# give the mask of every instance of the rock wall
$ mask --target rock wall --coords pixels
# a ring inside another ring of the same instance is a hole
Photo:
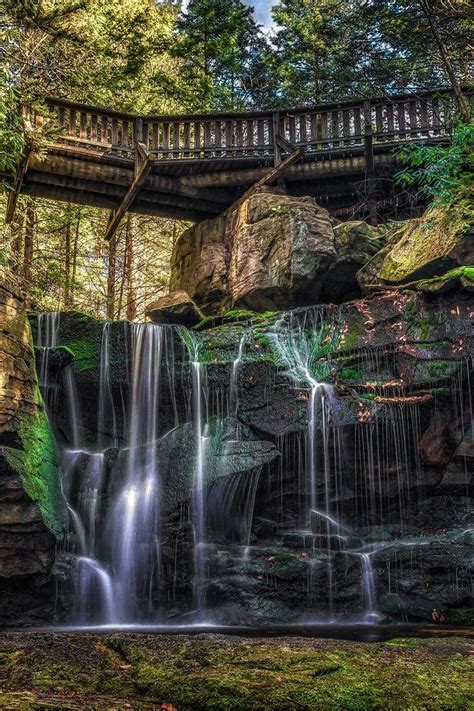
[[[433,621],[437,609],[447,622],[466,622],[471,614],[473,449],[471,392],[474,307],[468,293],[438,299],[418,293],[394,292],[344,304],[299,309],[291,314],[239,312],[202,322],[193,335],[205,373],[209,411],[207,456],[204,468],[209,493],[206,600],[215,621],[232,623],[300,621],[330,614],[330,605],[347,616],[364,610],[360,556],[353,552],[374,544],[372,559],[377,610],[388,620]],[[155,598],[167,620],[183,620],[192,610],[193,568],[193,534],[189,510],[196,445],[190,418],[191,371],[186,332],[167,327],[160,401],[160,434],[172,433],[157,443],[164,515],[161,535],[163,568]],[[72,441],[62,373],[71,363],[75,373],[83,439],[93,452],[98,437],[97,402],[102,324],[79,314],[61,314],[57,351],[50,364],[59,389],[55,398],[57,437]],[[307,483],[308,382],[297,381],[274,341],[285,337],[303,353],[310,344],[312,375],[332,386],[326,464],[321,429],[317,441],[318,501],[347,526],[346,542],[323,530],[317,516],[309,529],[305,521],[309,507]],[[130,393],[130,331],[125,323],[110,325],[110,382],[118,436],[125,441]],[[243,555],[241,522],[254,480],[258,476],[248,554]],[[105,455],[107,487],[122,473],[122,462],[112,441]],[[86,452],[77,462],[74,476],[79,480],[88,469]],[[243,345],[237,376],[234,365],[242,341]],[[111,437],[110,423],[105,422],[103,437]],[[236,392],[231,396],[232,377],[236,377]],[[329,557],[328,550],[332,545],[341,546]]]
[[[53,564],[56,539],[62,530],[58,517],[60,508],[59,485],[55,459],[55,446],[43,408],[37,382],[30,327],[19,286],[13,276],[2,271],[0,275],[0,316],[1,320],[0,339],[0,620],[11,620],[44,618],[55,595],[50,573]]]

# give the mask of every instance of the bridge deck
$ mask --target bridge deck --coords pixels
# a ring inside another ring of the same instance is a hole
[[[28,119],[41,124],[49,139],[45,158],[40,160],[32,154],[16,180],[17,188],[26,194],[117,210],[132,184],[137,171],[138,147],[150,158],[150,168],[130,202],[129,209],[143,213],[198,221],[219,214],[272,167],[279,164],[295,147],[304,149],[302,158],[285,172],[288,192],[312,194],[337,214],[354,202],[354,184],[368,176],[393,173],[398,164],[394,149],[409,142],[448,142],[456,103],[451,92],[444,90],[424,94],[356,101],[286,111],[237,114],[144,117],[48,98],[49,116],[45,119],[29,110]]]

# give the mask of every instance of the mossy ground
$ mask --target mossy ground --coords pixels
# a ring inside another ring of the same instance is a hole
[[[253,639],[204,634],[192,636],[121,634],[107,635],[48,633],[11,633],[0,636],[0,708],[13,709],[134,709],[159,709],[235,711],[290,711],[300,709],[328,711],[464,711],[474,707],[474,696],[470,683],[473,666],[474,643],[463,639],[396,639],[382,643],[365,643],[348,641],[293,638]]]

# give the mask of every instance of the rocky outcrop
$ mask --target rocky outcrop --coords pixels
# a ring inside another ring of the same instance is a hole
[[[54,443],[44,411],[37,383],[30,328],[19,286],[12,276],[3,272],[0,276],[0,310],[2,325],[0,336],[0,613],[0,619],[17,619],[25,615],[34,620],[36,613],[43,614],[39,608],[49,603],[54,592],[50,577],[54,556],[56,537],[62,531],[59,519],[59,485],[55,459]]]
[[[358,280],[364,292],[369,292],[375,287],[387,285],[412,284],[417,281],[421,290],[434,293],[447,293],[456,289],[469,290],[474,275],[472,271],[474,262],[474,232],[469,230],[460,205],[447,208],[439,207],[427,209],[421,217],[386,228],[386,245],[364,265],[357,275]],[[471,271],[463,272],[470,267]]]
[[[205,316],[185,291],[176,291],[160,298],[146,307],[146,314],[149,319],[155,323],[160,324],[176,324],[191,327],[197,325]]]
[[[253,194],[228,216],[205,221],[189,229],[181,235],[172,254],[170,290],[185,289],[206,313],[223,313],[231,308],[248,308],[258,311],[290,308],[296,306],[329,301],[338,302],[359,296],[360,291],[355,274],[382,245],[382,233],[361,222],[352,222],[337,226],[326,210],[318,206],[311,197],[296,198],[264,190]]]

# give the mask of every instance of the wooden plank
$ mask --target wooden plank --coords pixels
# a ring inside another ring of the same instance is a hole
[[[241,197],[222,213],[224,216],[228,215],[236,209],[251,195],[263,186],[274,182],[285,173],[288,168],[296,162],[304,153],[303,148],[298,147],[277,166],[270,168],[262,178],[254,185],[245,192]]]
[[[159,142],[159,123],[153,121],[152,126],[152,147],[153,151],[157,151],[159,148],[160,143]]]
[[[174,122],[173,125],[173,151],[176,155],[179,151],[180,147],[180,125],[178,122]],[[174,156],[177,157],[177,155]]]
[[[294,144],[296,141],[296,133],[295,116],[289,116],[288,120],[289,130],[289,139],[290,143]]]
[[[441,121],[440,116],[440,111],[439,102],[437,98],[433,98],[431,103],[432,107],[432,119],[433,131],[434,135],[438,135],[440,132]]]
[[[399,139],[402,140],[406,138],[406,128],[405,107],[405,103],[400,101],[397,105],[398,126],[399,128]]]
[[[227,154],[231,152],[233,145],[233,121],[227,120],[225,123],[225,134],[226,150]]]
[[[323,141],[328,139],[328,116],[327,112],[323,112],[321,115],[321,138]]]
[[[383,109],[382,105],[378,104],[375,108],[376,129],[376,133],[380,135],[383,131]]]
[[[355,136],[360,138],[362,134],[361,121],[361,109],[360,107],[356,107],[355,109],[354,107],[354,128]]]
[[[189,121],[184,123],[183,134],[183,147],[184,149],[189,150],[190,146],[190,125]]]
[[[112,119],[112,132],[111,136],[112,136],[111,140],[112,146],[117,146],[118,144],[118,120],[116,119]]]
[[[247,126],[247,144],[249,148],[253,147],[254,145],[254,124],[253,120],[249,120],[246,122]]]
[[[345,140],[344,143],[345,145],[349,145],[351,141],[350,140],[351,136],[350,125],[350,117],[349,110],[345,109],[342,113],[343,113],[343,135]]]
[[[299,123],[299,142],[302,143],[306,143],[307,139],[306,120],[306,116],[307,115],[303,114],[300,116]]]
[[[113,238],[122,219],[125,214],[138,193],[139,189],[148,175],[153,165],[153,160],[148,153],[146,146],[143,144],[139,144],[141,153],[146,156],[143,160],[139,169],[135,174],[134,178],[121,203],[117,209],[112,211],[106,231],[105,238],[108,242]],[[137,151],[140,149],[137,146]]]
[[[102,144],[107,144],[109,143],[108,134],[108,121],[107,116],[102,116],[101,119],[101,135],[100,139]]]
[[[128,121],[122,121],[121,124],[122,128],[121,133],[121,143],[124,148],[128,148],[129,144],[129,137],[128,135],[129,125]]]
[[[334,110],[331,114],[332,139],[332,147],[335,148],[339,147],[340,142],[336,140],[339,136],[339,112]]]
[[[417,127],[417,112],[416,101],[411,101],[408,103],[409,119],[410,131],[412,134]]]
[[[194,146],[197,150],[201,148],[201,123],[199,122],[194,122]]]
[[[394,120],[393,105],[392,103],[388,103],[386,107],[387,115],[387,128],[389,133],[393,133],[394,131]]]
[[[76,114],[75,110],[70,110],[69,113],[69,118],[68,135],[71,136],[75,136],[76,134]]]
[[[91,117],[91,139],[95,141],[97,141],[98,129],[98,118],[96,114],[92,114]]]
[[[169,147],[169,131],[170,127],[169,123],[164,123],[163,126],[163,133],[162,146],[164,151],[168,151]]]
[[[236,146],[239,150],[240,151],[243,147],[243,122],[241,121],[236,121]]]
[[[21,159],[19,163],[14,177],[12,190],[10,192],[8,196],[5,219],[5,223],[8,224],[12,221],[15,211],[18,199],[18,197],[22,187],[25,174],[26,174],[32,153],[32,144],[29,140],[25,146]]]

